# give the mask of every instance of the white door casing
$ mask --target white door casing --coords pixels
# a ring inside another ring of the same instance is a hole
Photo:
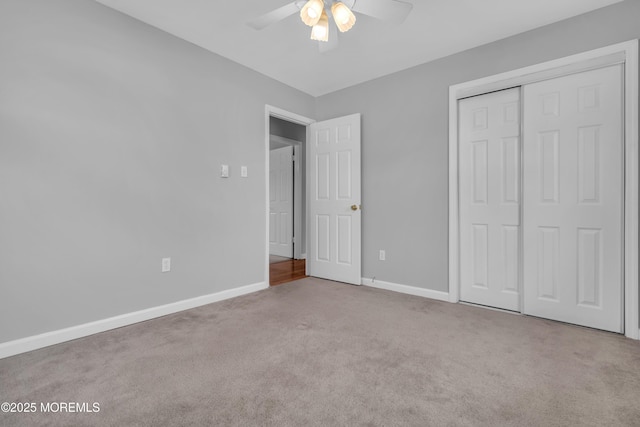
[[[616,332],[623,332],[623,156],[622,65],[617,65],[526,85],[523,90],[523,128],[523,240],[523,275],[524,313]]]
[[[515,88],[459,100],[459,133],[460,189],[459,193],[460,221],[460,300],[515,311],[520,309],[519,279],[520,271],[520,112],[520,88]]]
[[[293,146],[288,146],[270,151],[269,182],[270,186],[269,190],[270,206],[269,235],[269,250],[270,254],[291,258],[293,257]]]
[[[309,141],[309,124],[316,122],[313,119],[267,104],[264,110],[264,127],[265,131],[264,140],[264,157],[265,161],[264,170],[264,207],[264,234],[265,232],[264,243],[263,272],[263,285],[269,287],[270,261],[269,257],[270,247],[270,186],[271,188],[269,171],[270,167],[270,154],[271,140],[273,136],[270,131],[270,118],[274,117],[300,125],[305,126],[307,130],[307,135],[306,140]],[[304,232],[308,234],[308,228]],[[300,182],[301,180],[295,181]]]
[[[309,234],[307,264],[307,273],[312,276],[353,284],[361,284],[361,205],[360,113],[311,124],[309,134],[307,156],[308,186],[307,197],[309,201]]]

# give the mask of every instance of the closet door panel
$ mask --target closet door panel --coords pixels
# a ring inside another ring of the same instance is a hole
[[[612,66],[528,85],[523,88],[523,275],[524,313],[536,316],[622,333],[623,281],[623,158],[622,117],[622,66]]]
[[[516,88],[465,99],[459,102],[460,200],[460,299],[464,301],[515,311],[519,311],[520,243],[520,112],[520,90]]]

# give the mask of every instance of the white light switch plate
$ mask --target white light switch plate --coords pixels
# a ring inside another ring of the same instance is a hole
[[[242,177],[246,178],[248,175],[248,170],[247,166],[241,166],[241,177]]]
[[[171,258],[163,258],[162,261],[162,272],[169,272],[171,268]]]
[[[228,178],[229,176],[229,167],[230,166],[222,164],[220,170],[220,176],[223,178]]]

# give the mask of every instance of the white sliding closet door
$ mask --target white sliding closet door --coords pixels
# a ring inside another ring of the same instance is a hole
[[[524,86],[523,191],[523,273],[524,313],[556,320],[622,333],[623,245],[623,209],[622,66],[612,66]]]
[[[520,195],[520,89],[516,88],[460,100],[459,105],[459,131],[460,145],[459,149],[460,173],[459,201],[460,211],[460,300],[515,311],[519,311]]]

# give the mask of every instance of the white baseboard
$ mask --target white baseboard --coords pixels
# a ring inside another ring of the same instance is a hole
[[[421,288],[405,285],[366,278],[362,278],[362,284],[366,286],[393,291],[406,294],[429,298],[437,300],[449,302],[449,293],[445,292]]]
[[[87,336],[148,320],[205,305],[266,289],[270,286],[266,282],[261,282],[254,284],[248,285],[211,294],[180,301],[113,317],[41,334],[12,341],[0,343],[0,359]]]

